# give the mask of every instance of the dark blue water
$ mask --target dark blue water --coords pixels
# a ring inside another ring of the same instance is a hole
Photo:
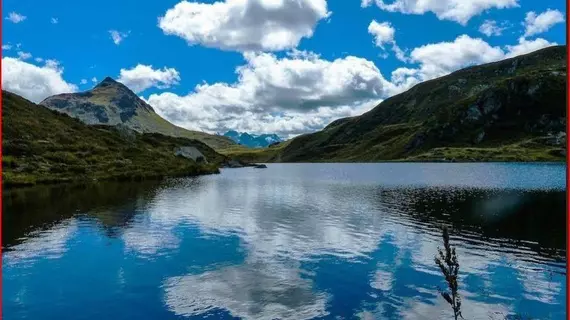
[[[452,245],[457,247],[460,265],[460,289],[464,319],[505,319],[516,314],[538,319],[565,319],[565,165],[526,164],[270,164],[268,169],[226,169],[219,175],[157,182],[45,187],[4,192],[3,241],[3,314],[5,319],[236,319],[451,319],[451,309],[438,294],[437,287],[446,285],[433,260],[438,246],[442,245],[441,228],[444,224],[452,227]]]

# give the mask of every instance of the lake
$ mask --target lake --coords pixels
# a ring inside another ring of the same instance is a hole
[[[564,319],[566,306],[565,191],[565,164],[268,164],[268,169],[224,169],[217,175],[139,183],[104,183],[86,186],[38,187],[6,191],[3,198],[3,319],[435,319],[452,319],[452,310],[438,294],[438,288],[446,285],[433,260],[440,246],[442,225],[452,226],[451,244],[457,248],[464,319],[511,319],[515,314],[541,319]]]

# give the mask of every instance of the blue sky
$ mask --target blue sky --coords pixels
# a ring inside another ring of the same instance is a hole
[[[50,95],[63,92],[88,90],[107,75],[119,79],[151,104],[157,112],[172,122],[190,129],[219,132],[231,129],[256,133],[275,132],[286,137],[320,129],[337,118],[356,115],[368,110],[382,100],[407,89],[418,82],[440,76],[463,67],[502,59],[554,44],[565,44],[565,2],[558,0],[475,0],[468,2],[457,0],[419,1],[301,0],[225,0],[214,5],[212,1],[182,3],[178,0],[149,1],[133,0],[67,1],[3,0],[3,87],[37,102]],[[490,36],[481,32],[481,26],[490,21],[505,29]],[[121,36],[121,42],[113,42],[111,30]],[[399,48],[402,54],[398,60],[394,48]],[[378,28],[369,28],[374,20]]]

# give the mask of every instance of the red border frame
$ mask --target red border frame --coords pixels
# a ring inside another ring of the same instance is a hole
[[[569,35],[570,28],[569,27],[568,19],[570,11],[568,7],[570,0],[566,0],[566,44],[567,50],[566,54],[567,64],[567,73],[566,112],[566,117],[567,121],[566,130],[567,135],[566,144],[566,251],[567,249],[566,258],[566,319],[570,319],[570,298],[569,291],[570,283],[568,263],[570,259],[569,249],[570,247],[570,237],[567,235],[570,230],[570,197],[568,191],[570,176],[568,164],[570,157],[569,153],[570,149],[570,140],[568,136],[570,124],[570,120],[568,116],[570,113],[570,78],[568,75],[568,65],[570,64]],[[2,192],[3,188],[2,173],[2,167],[0,164],[0,268],[3,266],[2,261]],[[0,271],[0,319],[2,319],[2,300],[3,302],[2,295],[3,291],[2,280],[3,272]],[[2,141],[2,94],[0,94],[0,144]],[[2,6],[0,6],[0,45],[2,42],[2,37],[3,13]],[[2,89],[2,72],[0,67],[0,89]],[[0,162],[2,159],[2,149],[0,146]],[[2,58],[3,54],[2,50],[0,50],[0,59]]]
[[[570,84],[568,72],[568,64],[570,64],[570,50],[568,49],[569,43],[569,26],[568,19],[570,11],[568,7],[570,0],[566,0],[566,46],[567,50],[566,55],[567,62],[566,69],[567,92],[566,93],[566,120],[567,118],[566,131],[567,135],[566,142],[566,252],[566,319],[570,319],[570,301],[569,288],[570,286],[568,262],[570,257],[569,251],[570,247],[570,240],[569,236],[570,226],[570,197],[568,191],[570,176],[568,163],[570,156],[568,153],[570,150],[570,141],[568,137],[570,122],[569,118],[570,112]]]
[[[3,257],[2,248],[3,248],[2,243],[2,220],[3,215],[2,214],[3,208],[2,204],[3,192],[2,166],[0,165],[0,319],[4,318],[2,313],[3,309],[2,303],[3,299],[2,297],[3,289],[2,281],[3,275],[3,268],[2,255]],[[2,142],[2,123],[2,94],[0,94],[0,145]],[[0,6],[0,45],[3,39],[2,35],[3,15],[3,6]],[[2,71],[0,66],[0,89],[2,89]],[[0,163],[2,159],[2,149],[0,146]],[[2,60],[3,54],[2,50],[0,50],[0,61]]]

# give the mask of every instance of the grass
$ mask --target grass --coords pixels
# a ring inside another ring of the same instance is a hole
[[[530,139],[505,145],[481,147],[442,147],[434,148],[416,155],[402,158],[394,157],[377,158],[378,154],[391,143],[398,143],[398,141],[389,141],[375,145],[362,147],[363,150],[356,150],[343,155],[345,151],[352,147],[340,148],[338,152],[330,157],[314,157],[302,162],[338,162],[342,163],[359,162],[560,162],[565,160],[564,151],[562,147],[549,146],[535,142],[541,139]],[[288,162],[278,160],[284,151],[284,147],[274,148],[264,148],[252,149],[244,147],[225,149],[219,152],[229,157],[251,162]],[[356,156],[350,157],[351,153]],[[403,138],[400,142],[407,139]]]
[[[164,136],[160,134],[140,134],[124,127],[96,126],[88,126],[76,119],[34,104],[14,94],[3,91],[3,143],[2,148],[3,182],[6,187],[67,182],[102,180],[138,180],[217,173],[219,164],[227,159],[202,142],[194,140]],[[193,160],[175,155],[175,149],[181,146],[195,146],[207,157],[208,164],[197,164]]]
[[[449,147],[435,148],[427,152],[411,157],[404,159],[406,161],[417,162],[434,161],[478,162],[555,162],[564,161],[564,157],[562,154],[562,148],[544,146],[536,147],[525,147],[523,142],[503,146],[482,148],[472,147],[457,148]]]
[[[221,149],[218,151],[222,154],[230,158],[234,158],[246,162],[280,162],[280,155],[284,148],[288,146],[289,142],[287,141],[274,146],[272,146],[265,148],[250,148],[243,146],[239,145]]]

